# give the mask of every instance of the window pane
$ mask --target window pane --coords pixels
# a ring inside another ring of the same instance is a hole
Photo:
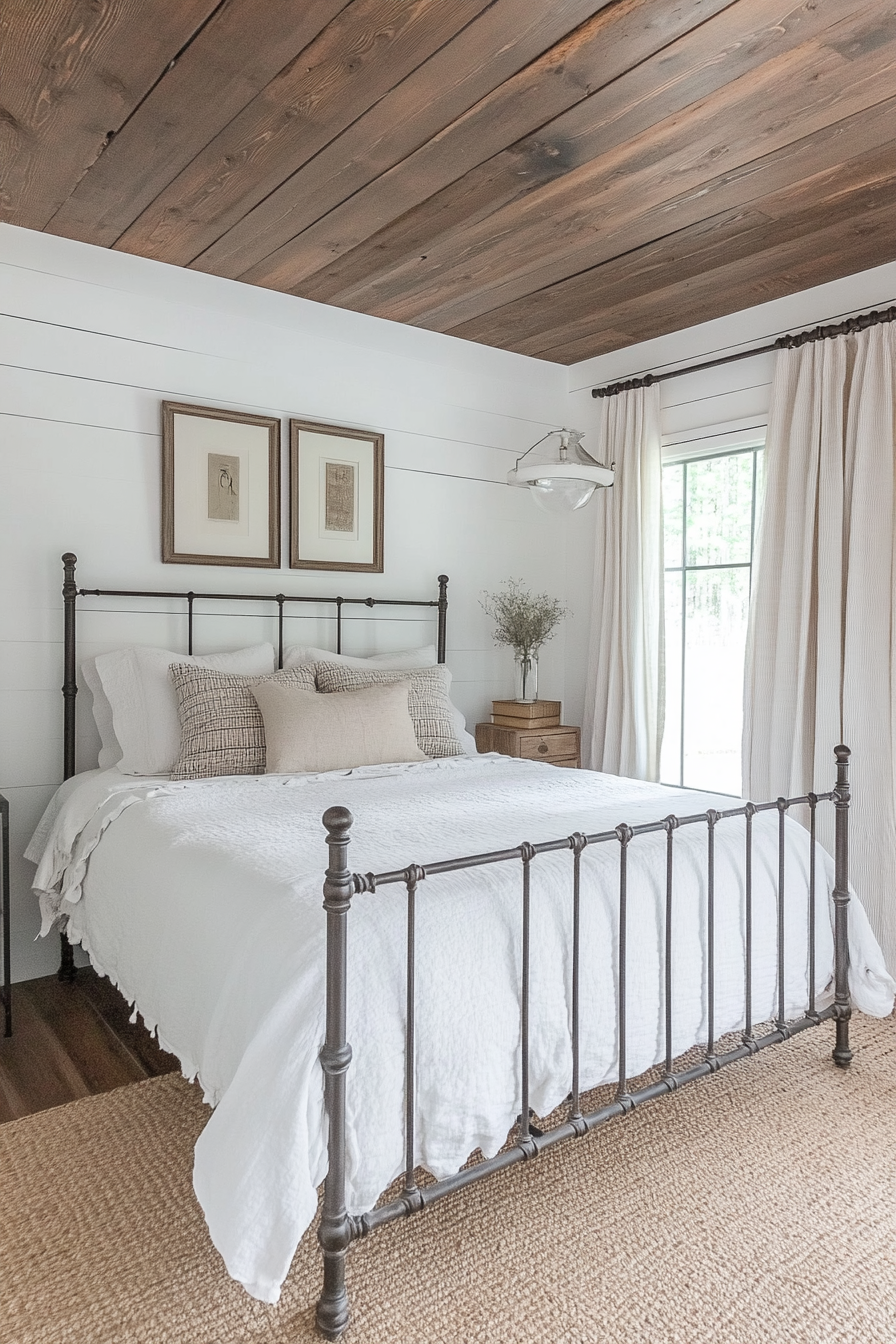
[[[666,574],[665,583],[665,722],[661,753],[660,780],[665,783],[679,785],[681,781],[681,680],[682,664],[681,619],[683,576],[679,571]]]
[[[740,795],[743,674],[749,591],[749,568],[687,573],[686,584],[685,716],[684,785]],[[748,535],[750,514],[748,497],[746,512]],[[745,456],[752,470],[752,454]]]
[[[749,563],[751,558],[751,533],[753,470],[753,453],[749,451],[703,461],[693,461],[688,464],[687,484],[687,565]]]
[[[682,464],[664,466],[662,476],[664,540],[664,563],[666,567],[679,567],[683,564],[682,547],[683,525],[683,484],[684,468]]]

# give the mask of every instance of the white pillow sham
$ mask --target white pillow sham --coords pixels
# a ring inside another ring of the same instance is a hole
[[[400,670],[426,668],[437,665],[436,646],[430,645],[410,650],[359,657],[332,653],[318,647],[293,645],[284,650],[284,669],[311,663],[324,662],[335,663],[362,670],[368,667],[375,667],[381,670]]]
[[[122,758],[122,749],[115,735],[113,722],[112,707],[104,690],[96,666],[96,658],[83,661],[80,668],[83,682],[91,694],[93,716],[101,741],[101,747],[98,758],[99,769],[107,769],[117,764]]]
[[[233,652],[191,657],[163,649],[134,646],[99,655],[94,661],[96,673],[110,708],[114,735],[122,753],[117,765],[121,773],[139,775],[169,774],[179,756],[181,736],[176,694],[168,672],[171,663],[185,663],[243,675],[265,675],[275,671],[275,653],[272,644],[264,643]]]

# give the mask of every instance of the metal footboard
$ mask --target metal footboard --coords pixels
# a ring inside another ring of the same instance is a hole
[[[836,784],[832,791],[680,817],[672,816],[640,826],[619,825],[611,831],[569,837],[379,874],[353,874],[346,861],[352,817],[347,808],[331,807],[323,816],[330,856],[323,890],[327,922],[326,1041],[320,1052],[329,1125],[329,1164],[319,1236],[324,1265],[323,1290],[317,1306],[317,1325],[326,1338],[337,1339],[349,1323],[349,1307],[345,1281],[345,1257],[351,1243],[385,1223],[418,1211],[453,1192],[573,1137],[580,1137],[609,1120],[829,1019],[835,1022],[834,1062],[842,1068],[850,1064],[848,966],[848,883],[849,749],[836,747]],[[514,861],[521,864],[522,965],[520,990],[521,1109],[516,1140],[495,1156],[420,1188],[415,1181],[416,896],[420,882],[431,875]],[[346,1024],[347,924],[353,896],[393,884],[404,884],[407,895],[405,1078],[405,1175],[400,1196],[359,1217],[349,1216],[345,1206],[345,1108],[347,1073],[352,1059]],[[572,976],[571,999],[572,1070],[567,1119],[544,1133],[532,1124],[529,1105],[530,872],[534,857],[563,849],[572,851]],[[580,1003],[581,855],[588,846],[618,843],[617,1057],[619,1078],[614,1099],[596,1110],[582,1115],[580,1087]],[[628,853],[633,838],[653,832],[666,833],[663,990],[665,1018],[665,1057],[661,1079],[630,1091],[627,1073]],[[706,826],[706,917],[707,1043],[702,1059],[686,1068],[674,1071],[672,930],[674,917],[674,836],[679,827]],[[745,974],[744,1028],[738,1045],[719,1051],[715,1033],[715,835],[722,820],[745,818],[744,886]],[[773,1030],[755,1035],[753,1016],[753,817],[764,811],[778,811],[777,930],[777,1002]],[[804,1015],[789,1021],[785,1018],[785,818],[790,807],[808,807],[810,833],[808,947],[808,999]],[[829,801],[835,809],[834,1001],[824,1009],[816,1008],[816,814],[818,805]]]

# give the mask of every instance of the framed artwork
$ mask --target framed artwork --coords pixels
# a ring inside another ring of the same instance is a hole
[[[307,569],[384,572],[383,520],[384,478],[384,436],[380,433],[290,419],[290,567]]]
[[[201,564],[280,568],[280,422],[278,418],[167,401],[162,403],[162,561],[168,563]]]

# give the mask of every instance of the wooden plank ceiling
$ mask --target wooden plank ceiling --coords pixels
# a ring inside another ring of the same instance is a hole
[[[0,9],[0,219],[568,364],[896,258],[896,3],[860,0],[233,0],[5,0]]]

